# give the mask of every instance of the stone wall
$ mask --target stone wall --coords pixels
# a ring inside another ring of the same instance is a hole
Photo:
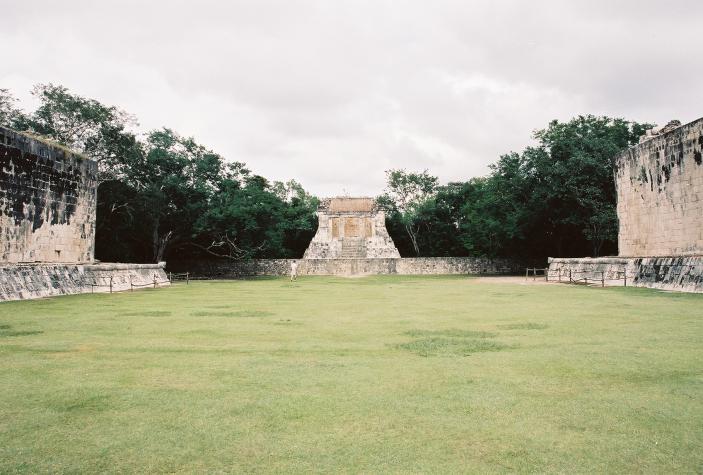
[[[685,125],[671,128],[667,127],[661,135],[647,135],[642,142],[630,148],[617,157],[615,165],[615,175],[618,201],[617,210],[619,221],[619,256],[653,256],[703,255],[703,118]]]
[[[0,266],[0,301],[29,299],[70,294],[108,292],[124,291],[134,289],[153,288],[155,278],[158,286],[169,285],[164,269],[165,263],[158,264],[93,264],[79,265],[57,264],[17,265]]]
[[[605,285],[612,286],[626,286],[645,287],[673,291],[696,292],[703,292],[703,256],[681,256],[679,257],[651,257],[633,258],[617,257],[595,258],[550,258],[548,276],[550,281],[556,281],[569,282],[569,278],[580,281],[585,278],[592,282],[599,284],[605,278]]]
[[[67,263],[92,262],[94,258],[94,243],[97,176],[97,164],[60,146],[20,133],[0,127],[0,263],[35,262],[56,262]]]
[[[339,275],[344,276],[398,274],[402,275],[451,274],[506,274],[524,272],[524,267],[509,259],[498,259],[455,257],[436,257],[432,258],[326,259],[310,259],[298,260],[298,275]],[[209,261],[211,260],[169,262],[168,270],[172,272],[189,272],[193,274],[213,278],[234,278],[265,275],[274,276],[289,276],[292,259],[254,259],[247,261]]]

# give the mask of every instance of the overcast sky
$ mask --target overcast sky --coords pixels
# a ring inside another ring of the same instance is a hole
[[[276,180],[296,179],[316,195],[376,195],[382,190],[386,168],[428,169],[444,182],[484,175],[499,155],[531,144],[531,133],[554,119],[566,120],[578,114],[602,114],[662,124],[675,117],[686,123],[703,115],[703,1],[483,1],[261,1],[0,1],[0,88],[9,88],[31,109],[29,91],[36,82],[56,82],[79,94],[120,107],[138,117],[141,131],[167,126],[202,143],[231,160],[245,161],[255,172]]]

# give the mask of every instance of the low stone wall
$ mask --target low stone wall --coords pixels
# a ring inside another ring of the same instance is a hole
[[[617,257],[595,258],[550,258],[548,276],[550,281],[556,281],[560,280],[568,282],[570,277],[575,280],[586,278],[597,283],[604,279],[606,285],[624,285],[674,291],[695,292],[703,292],[703,256],[681,256],[679,257],[641,257],[631,258]]]
[[[155,278],[158,286],[170,285],[164,270],[165,263],[153,264],[54,264],[8,265],[0,266],[0,301],[29,299],[71,294],[133,290],[154,286]]]
[[[338,275],[342,276],[396,274],[406,275],[445,274],[499,274],[520,273],[524,268],[514,261],[507,259],[497,259],[458,257],[435,257],[431,258],[380,258],[358,259],[298,259],[298,275]],[[213,261],[209,260],[170,262],[168,270],[172,272],[189,272],[193,274],[215,278],[234,278],[265,275],[276,276],[289,275],[292,259],[255,259],[246,261]]]

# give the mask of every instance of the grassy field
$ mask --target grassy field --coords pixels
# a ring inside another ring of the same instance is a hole
[[[0,472],[373,472],[703,472],[703,295],[670,294],[641,289],[603,289],[553,285],[532,286],[486,283],[463,277],[378,277],[351,279],[310,277],[291,284],[283,279],[180,284],[168,289],[106,295],[85,295],[0,304]]]

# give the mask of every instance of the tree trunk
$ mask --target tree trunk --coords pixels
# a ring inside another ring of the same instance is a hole
[[[154,224],[153,231],[152,241],[153,251],[153,257],[155,262],[157,263],[162,261],[168,244],[170,242],[173,232],[169,231],[162,237],[160,237],[159,232],[159,220],[157,219]]]
[[[405,228],[411,240],[416,256],[417,257],[419,257],[419,247],[417,241],[417,233],[413,230],[411,225],[410,225],[405,224]]]

